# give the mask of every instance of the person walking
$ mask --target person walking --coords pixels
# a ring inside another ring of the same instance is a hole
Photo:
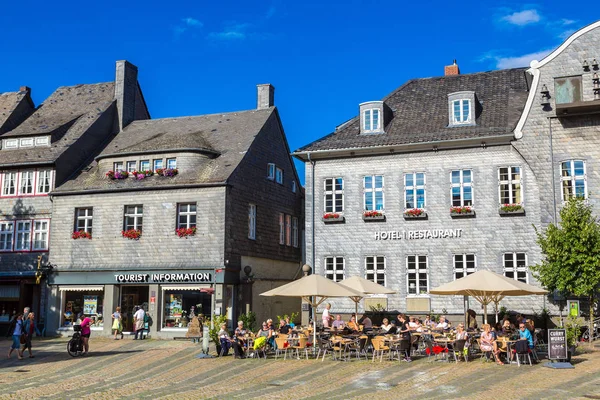
[[[24,307],[23,316],[23,321],[26,322],[29,318],[28,314],[30,313],[30,307]]]
[[[138,335],[139,333],[140,339],[143,339],[144,321],[145,312],[142,307],[138,306],[136,306],[136,311],[134,315],[135,333],[134,341],[138,339]]]
[[[21,355],[23,356],[26,349],[28,350],[29,354],[29,358],[34,358],[34,355],[32,353],[32,339],[35,332],[38,336],[42,336],[40,332],[35,321],[35,314],[32,312],[28,312],[28,318],[24,322],[25,343],[23,345],[21,349]]]
[[[81,327],[81,335],[84,346],[84,353],[81,355],[87,355],[89,351],[89,340],[91,333],[91,327],[92,320],[84,314],[82,312],[81,316],[82,320],[80,325]]]
[[[122,331],[123,329],[122,322],[121,307],[117,306],[119,307],[116,307],[116,311],[112,314],[113,323],[112,324],[112,329],[114,333],[114,340],[117,340],[117,334],[121,334],[121,339],[123,339],[123,335]]]
[[[20,339],[21,335],[24,331],[23,320],[22,321],[23,314],[19,312],[13,319],[10,324],[8,333],[12,336],[12,344],[9,350],[7,358],[10,359],[12,354],[15,349],[17,350],[17,356],[19,360],[23,359],[22,355],[20,351]]]

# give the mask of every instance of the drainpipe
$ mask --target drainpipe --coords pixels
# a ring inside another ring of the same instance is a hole
[[[312,188],[311,197],[311,243],[312,251],[311,249],[312,257],[312,273],[315,274],[315,262],[316,258],[315,253],[315,192],[315,167],[316,161],[311,160],[311,152],[307,152],[307,158],[311,165],[311,190]],[[313,323],[314,329],[316,335],[316,321],[315,317],[316,307],[311,307],[311,315]],[[316,342],[314,342],[313,351],[316,347]],[[310,302],[314,304],[314,300],[312,297]]]
[[[552,124],[551,125],[552,117],[548,117],[549,127],[550,152],[550,160],[551,176],[553,195],[553,221],[556,226],[557,220],[557,212],[556,191],[556,187],[554,173],[554,166],[553,147]]]

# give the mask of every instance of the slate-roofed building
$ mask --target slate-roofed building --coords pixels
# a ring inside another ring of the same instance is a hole
[[[46,312],[44,301],[46,285],[36,283],[35,274],[38,270],[38,265],[47,265],[52,221],[52,202],[50,193],[96,154],[98,148],[107,142],[119,130],[119,115],[123,114],[121,107],[133,119],[149,118],[137,81],[137,69],[129,64],[128,75],[118,72],[127,62],[118,62],[115,82],[60,87],[41,104],[35,108],[30,96],[30,88],[22,87],[18,93],[7,93],[0,95],[0,258],[0,323],[7,323],[11,315],[25,306],[31,306],[40,321],[44,319]],[[136,101],[142,103],[141,108],[133,107]],[[125,102],[119,96],[128,98]],[[118,89],[125,95],[117,94]]]
[[[299,301],[271,302],[257,295],[300,274],[303,196],[285,137],[278,112],[273,103],[274,88],[270,85],[258,85],[258,107],[253,110],[200,116],[133,121],[114,137],[88,165],[53,192],[54,209],[51,260],[57,267],[52,283],[51,303],[58,311],[52,318],[55,327],[63,331],[70,321],[62,314],[78,301],[91,307],[103,306],[102,314],[109,316],[118,304],[123,308],[125,331],[133,330],[132,310],[136,304],[144,307],[153,321],[149,329],[153,337],[179,337],[185,335],[189,313],[222,314],[232,321],[251,308],[259,319],[293,310],[292,305],[299,307]],[[110,336],[111,323],[95,327]]]
[[[595,188],[599,169],[598,118],[600,91],[596,44],[600,37],[600,21],[577,32],[545,59],[529,68],[503,70],[461,75],[457,63],[447,66],[443,77],[410,80],[382,100],[359,104],[358,116],[338,126],[334,132],[294,152],[306,165],[306,258],[316,272],[337,281],[357,274],[395,290],[397,294],[365,299],[364,309],[380,304],[386,308],[415,314],[438,313],[463,314],[463,296],[431,296],[429,290],[480,269],[487,269],[523,282],[537,284],[528,267],[542,261],[533,226],[542,227],[556,219],[562,202],[573,196],[584,197],[594,204],[599,203]],[[500,305],[530,315],[545,307],[558,314],[558,302],[551,296],[505,298]],[[354,302],[335,299],[332,312],[353,312]],[[479,311],[479,304],[472,300],[471,307]]]

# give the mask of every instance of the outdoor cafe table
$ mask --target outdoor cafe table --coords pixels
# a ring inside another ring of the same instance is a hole
[[[515,363],[516,365],[516,362],[511,362],[510,359],[512,348],[519,340],[512,340],[506,337],[500,336],[496,341],[499,343],[499,348],[504,346],[500,346],[501,345],[505,344],[506,346],[506,355],[507,363]]]
[[[441,357],[441,361],[449,361],[449,357],[447,356],[448,346],[449,344],[453,344],[457,341],[455,339],[451,339],[444,337],[433,338],[434,347],[437,343],[438,346],[442,347]]]

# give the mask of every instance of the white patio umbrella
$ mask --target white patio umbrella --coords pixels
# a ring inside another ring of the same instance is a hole
[[[482,304],[484,308],[484,322],[487,323],[487,305],[493,302],[497,304],[501,300],[507,296],[542,295],[548,293],[546,290],[527,284],[518,281],[490,271],[485,270],[481,270],[462,278],[448,283],[434,289],[430,290],[430,294],[445,295],[457,295],[472,296]]]
[[[364,278],[358,276],[354,276],[339,282],[342,285],[359,292],[363,295],[359,296],[353,296],[349,297],[355,302],[355,311],[358,320],[358,304],[363,297],[368,294],[393,294],[397,292],[389,289],[384,286],[373,282]]]
[[[320,275],[312,274],[260,294],[262,296],[273,296],[296,297],[300,297],[305,301],[309,303],[316,308],[328,298],[333,297],[362,297],[361,293],[357,291],[341,285],[331,280]],[[316,318],[313,318],[313,344],[316,345]]]

